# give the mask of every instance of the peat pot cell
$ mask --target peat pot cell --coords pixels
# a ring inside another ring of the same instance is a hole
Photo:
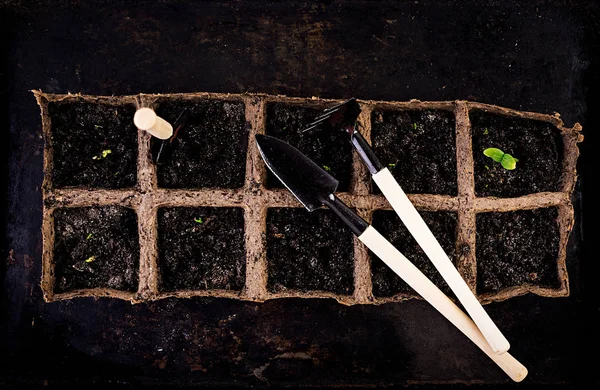
[[[348,191],[352,173],[352,148],[347,132],[326,131],[318,128],[307,132],[302,132],[315,118],[323,113],[323,109],[308,108],[278,103],[271,103],[267,105],[266,126],[266,133],[283,140],[296,148],[323,168],[339,181],[338,191]],[[283,188],[283,184],[268,170],[267,183],[267,188]]]
[[[50,174],[55,188],[82,186],[94,188],[120,188],[133,187],[136,183],[136,171],[138,143],[138,131],[132,122],[136,107],[132,104],[114,105],[76,101],[50,102],[48,107],[51,123],[51,143],[53,155],[53,170]]]
[[[54,210],[55,238],[54,251],[55,273],[55,292],[60,293],[80,289],[103,288],[134,292],[138,289],[139,251],[137,216],[133,209],[117,206],[107,206],[103,207],[67,208]]]
[[[456,151],[455,136],[455,118],[452,112],[440,110],[408,111],[374,110],[371,117],[372,130],[371,137],[373,149],[383,165],[389,168],[392,174],[406,193],[417,193],[438,194],[455,196],[457,191]],[[380,193],[379,188],[374,188],[374,193]]]
[[[493,293],[509,287],[525,285],[533,285],[549,288],[560,288],[558,272],[559,226],[557,221],[558,211],[556,207],[542,209],[508,212],[493,212],[476,214],[477,235],[476,248],[477,265],[478,293]]]
[[[174,208],[161,208],[158,212],[158,242],[160,275],[159,290],[169,292],[180,290],[207,290],[218,289],[239,291],[243,288],[245,280],[245,263],[244,223],[243,208],[223,208],[201,207],[197,208],[183,207]]]
[[[520,118],[501,116],[480,111],[470,112],[473,142],[475,184],[476,196],[514,197],[538,192],[553,191],[561,191],[561,181],[563,153],[563,143],[559,130],[553,125],[546,122]],[[487,148],[496,148],[518,160],[513,170],[505,169],[502,164],[483,154]]]
[[[373,225],[378,231],[441,289],[447,294],[451,291],[427,256],[422,250],[394,211],[380,210],[374,212],[373,219]],[[455,247],[457,223],[456,214],[448,212],[430,212],[418,211],[452,262],[456,265],[456,254]],[[397,295],[417,295],[407,284],[376,256],[370,251],[372,262],[372,273],[373,293],[375,297],[389,297]]]
[[[351,232],[330,210],[320,209],[309,213],[305,208],[274,208],[268,210],[267,219],[267,250],[268,272],[268,290],[272,292],[279,292],[287,289],[303,291],[323,291],[346,295],[353,294],[353,274],[354,270],[353,249],[353,236]]]
[[[161,101],[156,111],[158,115],[173,124],[186,108],[188,115],[185,126],[181,128],[173,142],[172,153],[157,169],[158,185],[165,188],[238,188],[243,186],[244,182],[246,155],[248,144],[248,125],[245,118],[245,106],[243,102],[222,101],[198,99],[187,100],[181,99],[166,99]],[[151,142],[158,142],[155,138]]]

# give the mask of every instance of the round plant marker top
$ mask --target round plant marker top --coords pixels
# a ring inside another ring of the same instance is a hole
[[[134,123],[138,129],[144,130],[148,132],[152,135],[160,139],[167,139],[171,137],[173,133],[173,129],[172,125],[162,118],[156,115],[156,113],[151,108],[145,107],[137,110],[134,116]]]

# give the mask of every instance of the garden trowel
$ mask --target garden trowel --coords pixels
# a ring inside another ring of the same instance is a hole
[[[334,195],[339,183],[336,179],[294,147],[274,137],[263,135],[256,135],[256,141],[261,155],[267,166],[308,211],[313,211],[324,205],[331,209],[352,231],[358,238],[411,287],[470,339],[514,380],[518,382],[524,379],[527,374],[527,369],[508,353],[498,354],[493,351],[477,325],[416,267],[375,229]]]

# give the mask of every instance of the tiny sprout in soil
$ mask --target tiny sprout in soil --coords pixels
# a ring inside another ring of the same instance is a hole
[[[496,148],[488,148],[484,150],[483,154],[488,157],[495,161],[500,163],[507,170],[513,170],[516,168],[516,164],[519,160],[507,153],[505,153],[501,150]]]
[[[101,155],[97,155],[92,157],[93,160],[97,160],[102,158],[106,158],[108,155],[112,153],[112,150],[110,149],[106,149],[101,152]]]
[[[90,263],[94,261],[95,261],[95,256],[91,256],[83,261],[87,262],[85,263]]]
[[[323,168],[326,170],[324,171],[331,172],[331,168],[329,166],[325,165],[323,165]]]
[[[197,223],[201,224],[203,223],[203,219],[199,217],[198,218],[194,218],[194,221]]]
[[[396,167],[396,163],[392,163],[388,164],[389,169],[390,168],[392,168]]]
[[[413,129],[416,130],[417,130],[417,124],[415,123],[413,123]]]
[[[488,128],[485,128],[483,134],[483,135],[487,135],[489,132]]]
[[[88,240],[92,238],[93,234],[94,233],[89,233],[86,238],[86,240]]]

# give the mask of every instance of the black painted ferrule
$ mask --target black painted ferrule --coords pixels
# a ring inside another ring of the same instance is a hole
[[[352,231],[356,236],[360,236],[368,228],[369,224],[356,213],[345,204],[337,198],[334,194],[330,194],[329,197],[322,200],[323,204],[333,211],[337,216],[341,218]]]
[[[371,174],[375,174],[382,170],[383,166],[375,155],[371,147],[361,134],[355,127],[354,131],[351,134],[351,142],[357,152],[369,170]]]

